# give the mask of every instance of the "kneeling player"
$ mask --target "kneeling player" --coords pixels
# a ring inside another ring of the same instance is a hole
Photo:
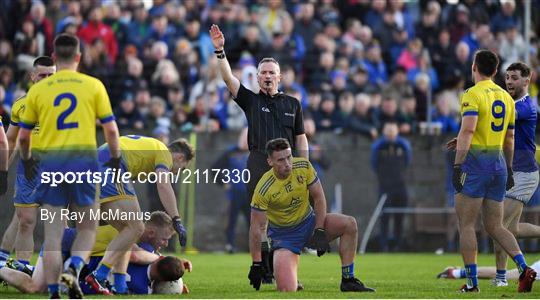
[[[315,171],[309,161],[303,158],[293,158],[290,145],[286,139],[279,138],[268,142],[266,148],[268,156],[267,160],[272,169],[265,173],[257,185],[251,205],[250,250],[253,261],[248,277],[252,286],[258,291],[264,274],[261,259],[261,236],[268,220],[268,235],[271,239],[274,252],[274,274],[278,290],[285,292],[297,291],[297,272],[300,252],[305,245],[317,250],[319,256],[323,255],[329,248],[328,242],[340,237],[339,253],[341,258],[342,270],[341,291],[371,292],[375,290],[367,287],[360,281],[354,277],[354,260],[356,252],[358,232],[356,220],[352,217],[340,214],[326,214],[326,201],[323,189]],[[309,204],[309,195],[313,197],[314,207]]]
[[[122,152],[121,172],[131,172],[132,176],[129,180],[136,179],[140,173],[156,172],[158,176],[157,189],[162,203],[166,211],[173,219],[174,228],[178,233],[181,245],[185,247],[186,239],[186,232],[178,213],[174,191],[169,180],[169,172],[176,172],[187,165],[194,155],[191,147],[185,140],[181,139],[172,142],[168,147],[157,139],[132,135],[120,137],[120,148]],[[111,295],[111,291],[104,285],[113,264],[124,257],[132,244],[136,242],[144,231],[143,221],[131,219],[127,220],[108,220],[108,223],[120,232],[110,243],[99,267],[84,279],[97,294]],[[106,144],[99,148],[98,154],[103,176],[106,180],[101,191],[100,199],[102,211],[116,212],[117,211],[139,213],[140,209],[133,185],[129,182],[115,182],[106,162],[110,161],[108,145]],[[125,273],[126,270],[116,270],[120,273]],[[117,290],[116,293],[124,293]]]

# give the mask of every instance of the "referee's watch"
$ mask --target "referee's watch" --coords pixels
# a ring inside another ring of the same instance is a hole
[[[220,50],[215,50],[214,53],[215,53],[217,58],[219,59],[223,59],[225,58],[225,54],[224,49]]]

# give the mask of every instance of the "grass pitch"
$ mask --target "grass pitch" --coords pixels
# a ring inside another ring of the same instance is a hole
[[[251,261],[248,254],[201,254],[182,256],[192,260],[194,267],[194,271],[183,276],[192,293],[187,295],[163,296],[159,298],[377,298],[533,298],[540,298],[540,282],[530,294],[517,294],[517,281],[511,281],[509,287],[497,288],[491,286],[489,280],[480,280],[481,294],[463,294],[456,292],[465,280],[438,280],[434,277],[445,267],[452,265],[462,265],[461,257],[456,254],[441,255],[427,254],[369,254],[357,257],[355,265],[355,274],[367,285],[377,289],[377,293],[340,293],[339,288],[341,272],[338,254],[332,253],[319,257],[308,255],[302,255],[298,277],[305,287],[304,291],[286,294],[276,292],[274,285],[263,285],[258,293],[251,287],[247,278]],[[44,298],[46,295],[24,295],[11,288],[0,288],[0,298]],[[494,264],[494,257],[490,255],[480,255],[479,266],[486,266]],[[540,254],[531,254],[526,257],[530,264],[540,258]],[[147,298],[150,296],[131,296],[128,298]],[[509,266],[513,268],[513,263],[509,261]]]

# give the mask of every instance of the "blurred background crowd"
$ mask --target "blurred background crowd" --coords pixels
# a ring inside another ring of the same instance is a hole
[[[76,34],[82,41],[81,71],[101,79],[106,84],[120,129],[144,129],[159,135],[174,130],[204,132],[241,129],[245,124],[243,112],[234,104],[219,74],[208,31],[211,24],[218,24],[225,35],[227,56],[236,74],[247,87],[256,90],[256,64],[263,57],[272,56],[280,62],[282,75],[281,90],[298,98],[303,105],[305,118],[313,120],[317,131],[352,131],[374,139],[380,135],[384,123],[393,120],[398,122],[400,134],[411,134],[419,131],[419,125],[429,117],[440,124],[442,132],[456,132],[459,127],[459,97],[461,92],[472,85],[470,66],[474,51],[482,47],[494,50],[501,56],[501,71],[511,62],[524,59],[528,51],[534,71],[530,93],[535,98],[538,94],[540,2],[532,0],[532,42],[529,50],[524,44],[523,1],[503,0],[467,0],[449,4],[445,1],[359,0],[278,1],[208,1],[70,0],[0,0],[0,112],[6,121],[14,100],[25,93],[29,86],[27,73],[35,56],[50,55],[55,34],[66,32]]]

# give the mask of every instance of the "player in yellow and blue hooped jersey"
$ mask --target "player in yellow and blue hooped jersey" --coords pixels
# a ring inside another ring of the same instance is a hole
[[[475,85],[464,93],[461,99],[462,125],[457,138],[456,154],[452,180],[457,193],[455,199],[455,207],[458,218],[460,238],[460,247],[467,275],[467,283],[461,287],[461,292],[479,292],[476,263],[477,247],[475,227],[478,216],[481,210],[486,231],[514,260],[523,276],[517,291],[524,292],[530,291],[536,274],[527,265],[514,236],[502,225],[503,207],[502,202],[506,193],[513,185],[513,172],[511,167],[513,158],[514,138],[515,106],[512,97],[503,89],[494,83],[491,79],[497,71],[499,62],[496,54],[488,50],[481,50],[475,53],[472,69]]]
[[[24,175],[23,163],[19,161],[17,165],[14,199],[15,212],[11,222],[4,234],[0,248],[0,266],[4,265],[9,257],[12,247],[15,251],[17,260],[30,269],[29,260],[31,259],[34,246],[33,234],[36,222],[37,205],[34,191],[37,186],[38,182],[37,178],[32,181],[27,180]],[[12,107],[10,125],[6,134],[7,139],[11,155],[14,155],[14,151],[17,141],[20,118],[24,111],[26,103],[26,95],[16,100]],[[49,56],[42,56],[34,59],[32,71],[30,73],[31,82],[35,83],[54,74],[55,70],[54,61]],[[39,126],[37,125],[32,132],[32,145],[39,145]]]
[[[118,143],[118,132],[107,93],[103,84],[98,79],[76,72],[80,59],[79,40],[70,34],[61,34],[55,38],[53,55],[57,68],[57,73],[31,87],[28,93],[25,111],[19,123],[20,127],[19,140],[26,178],[30,179],[37,175],[37,161],[35,157],[39,159],[39,172],[85,173],[89,172],[97,172],[96,145],[96,119],[100,119],[111,154],[110,166],[119,166],[120,154]],[[66,264],[66,268],[61,276],[61,259],[58,250],[60,246],[64,223],[58,217],[50,223],[45,221],[44,264],[50,267],[46,274],[50,297],[58,296],[59,280],[68,287],[70,298],[83,297],[77,282],[78,274],[88,255],[95,238],[96,221],[90,218],[90,211],[95,208],[96,186],[90,182],[70,184],[64,182],[56,186],[40,183],[36,189],[36,196],[48,212],[60,214],[60,210],[69,204],[71,210],[86,214],[77,224],[78,234],[74,242],[70,259]],[[39,145],[30,150],[31,131],[38,122],[40,126],[40,140]]]
[[[139,174],[147,175],[152,172],[156,172],[159,179],[156,183],[159,196],[166,211],[173,219],[174,227],[178,234],[181,246],[185,246],[186,240],[186,231],[180,219],[176,203],[176,198],[171,183],[166,177],[159,174],[166,175],[171,171],[175,173],[186,165],[194,156],[191,146],[183,139],[178,139],[167,146],[160,141],[154,138],[132,135],[120,137],[120,148],[122,152],[121,172],[130,172],[132,176],[131,180],[136,180]],[[111,244],[111,251],[106,252],[99,266],[90,274],[85,279],[88,285],[97,293],[107,295],[111,293],[105,283],[113,265],[117,261],[129,250],[132,244],[138,240],[144,227],[142,220],[127,219],[129,220],[117,220],[109,223],[120,232],[119,238],[115,238]],[[106,181],[102,186],[100,197],[101,209],[105,211],[114,211],[119,210],[136,213],[141,212],[134,188],[131,182],[114,182],[112,176],[108,176]],[[105,165],[110,159],[110,154],[107,143],[98,149],[98,157],[103,175],[107,170]],[[116,281],[113,288],[115,294],[123,294],[127,292],[127,286],[123,277]],[[127,270],[115,268],[115,272],[122,274]]]
[[[326,201],[322,186],[310,162],[304,158],[293,158],[290,145],[286,139],[279,138],[267,142],[267,148],[268,162],[272,169],[265,173],[257,184],[251,204],[251,219],[249,239],[250,251],[253,262],[248,276],[250,283],[255,289],[259,290],[264,274],[261,253],[261,236],[267,232],[261,232],[268,221],[268,235],[271,239],[274,256],[274,274],[278,291],[296,291],[298,286],[297,273],[300,252],[303,247],[308,246],[316,250],[319,256],[323,255],[329,248],[328,242],[340,237],[340,254],[342,270],[341,292],[371,292],[375,290],[364,286],[354,275],[354,261],[357,243],[357,229],[356,220],[352,217],[340,214],[326,213]],[[309,199],[312,195],[314,206],[310,206]]]

